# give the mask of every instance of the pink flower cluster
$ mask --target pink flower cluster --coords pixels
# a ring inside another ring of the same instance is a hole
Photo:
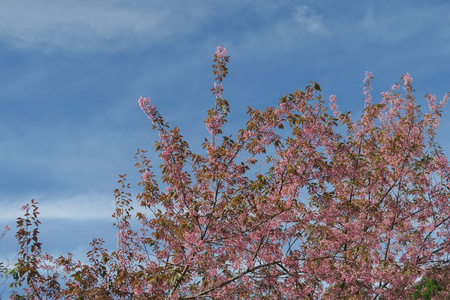
[[[366,71],[365,73],[365,77],[363,81],[364,83],[368,84],[370,81],[371,80],[373,79],[373,75],[372,72]]]
[[[335,95],[331,95],[329,98],[330,102],[330,107],[335,117],[339,117],[341,113],[339,112],[338,107],[339,107],[336,103],[336,97]]]
[[[222,98],[224,89],[223,87],[222,80],[226,77],[227,71],[226,65],[230,59],[226,55],[227,53],[225,48],[219,45],[215,54],[213,68],[213,72],[215,76],[215,80],[213,88],[211,90],[212,94],[216,96],[216,104],[214,109],[208,111],[209,115],[207,119],[205,120],[207,129],[210,133],[214,135],[221,134],[222,132],[220,128],[226,122],[225,118],[229,110],[229,106],[227,101]]]
[[[364,89],[365,101],[365,107],[367,107],[372,104],[371,100],[372,98],[373,97],[369,94],[372,89],[370,85],[370,80],[373,79],[373,76],[371,72],[366,72],[365,75],[364,81],[365,85]]]
[[[220,132],[221,125],[223,125],[224,121],[222,116],[220,115],[216,115],[209,118],[211,119],[206,123],[206,126],[209,132],[214,135],[216,134],[220,134],[221,130]]]
[[[227,54],[226,50],[223,46],[219,46],[218,48],[217,46],[217,51],[214,53],[216,54],[218,58],[223,58]]]
[[[151,178],[151,174],[148,172],[144,172],[142,176],[141,177],[144,182],[150,182],[152,177]]]
[[[139,101],[139,103],[140,107],[149,118],[153,121],[154,119],[154,115],[156,111],[156,109],[153,105],[149,104],[151,103],[149,98],[144,98],[140,97],[138,101]]]
[[[223,85],[222,83],[218,84],[215,81],[214,83],[214,89],[216,96],[216,98],[222,98],[223,92]]]
[[[405,73],[407,74],[403,75],[404,85],[407,86],[411,84],[413,80],[411,76],[410,77],[409,73]]]

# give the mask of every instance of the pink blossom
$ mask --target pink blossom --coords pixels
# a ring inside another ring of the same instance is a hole
[[[373,77],[372,73],[370,72],[366,72],[365,75],[364,81],[365,85],[364,89],[365,101],[365,107],[367,107],[373,103],[371,101],[372,97],[370,94],[370,90],[371,92],[372,88],[370,85],[370,81]]]
[[[216,53],[215,53],[218,58],[222,58],[227,54],[226,50],[223,46],[219,46],[218,48],[217,46],[217,50]]]
[[[4,225],[4,227],[8,232],[10,229],[9,225]]]
[[[404,85],[407,86],[411,84],[413,80],[411,76],[410,77],[409,73],[407,73],[403,75]]]
[[[152,177],[150,173],[148,172],[144,172],[142,176],[141,177],[144,182],[150,182]]]
[[[365,77],[363,81],[364,83],[368,84],[373,77],[372,73],[368,71],[365,72]]]
[[[217,115],[210,117],[209,121],[206,124],[206,126],[208,130],[211,134],[218,134],[222,131],[220,131],[221,126],[224,122],[223,117],[220,115]]]
[[[152,105],[150,103],[150,99],[148,98],[144,98],[140,97],[138,101],[140,106],[140,107],[149,118],[153,121],[154,121],[155,117],[154,115],[156,111],[156,108]]]
[[[431,111],[434,112],[438,109],[438,106],[436,104],[436,96],[428,94],[426,96],[428,103],[428,105]]]
[[[139,296],[143,295],[144,292],[141,286],[136,286],[138,287],[134,287],[132,290],[132,292],[135,296]]]
[[[214,89],[216,94],[216,98],[222,98],[223,92],[223,85],[222,83],[218,84],[215,81],[214,83]]]
[[[331,110],[332,110],[335,117],[339,117],[341,113],[338,111],[338,107],[339,107],[336,103],[336,97],[335,95],[331,95],[329,98],[330,101],[330,105],[329,103]]]

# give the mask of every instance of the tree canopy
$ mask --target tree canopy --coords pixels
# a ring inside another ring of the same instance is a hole
[[[83,264],[69,255],[56,258],[44,253],[38,239],[38,207],[35,201],[24,207],[25,215],[18,219],[19,260],[11,272],[15,279],[14,286],[24,286],[23,297],[38,299],[382,299],[404,299],[419,295],[427,286],[442,299],[449,297],[450,210],[449,163],[435,139],[442,110],[448,99],[448,94],[438,104],[435,96],[427,94],[428,111],[424,114],[413,96],[412,79],[408,73],[374,104],[371,94],[372,73],[366,73],[364,89],[364,111],[356,122],[349,112],[340,112],[334,94],[326,102],[319,93],[320,85],[313,81],[307,88],[282,96],[277,106],[261,110],[248,108],[248,123],[232,137],[223,134],[230,108],[224,94],[223,79],[227,76],[229,59],[223,47],[218,47],[213,63],[215,105],[207,111],[206,126],[210,134],[202,144],[204,153],[193,153],[177,127],[171,129],[148,98],[139,98],[139,104],[160,136],[155,148],[162,161],[159,179],[145,150],[138,150],[136,165],[142,177],[142,192],[132,199],[126,176],[120,175],[114,215],[118,232],[117,250],[113,252],[103,249],[103,239],[94,239],[87,255],[89,263]],[[134,217],[139,221],[139,229],[132,226]],[[134,212],[133,205],[140,205],[143,211]]]

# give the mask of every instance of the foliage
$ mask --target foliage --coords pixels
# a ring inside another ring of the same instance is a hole
[[[432,300],[431,299],[430,295],[431,296],[433,292],[435,293],[438,291],[442,291],[442,289],[438,284],[436,280],[431,280],[429,279],[419,284],[415,287],[416,290],[413,295],[414,299]],[[423,294],[422,292],[423,289]]]
[[[223,80],[226,76],[229,59],[224,48],[219,47],[214,58],[213,71],[216,81],[211,91],[217,97],[215,106],[207,111],[206,126],[211,135],[203,144],[204,154],[193,153],[177,127],[171,129],[147,98],[139,98],[139,104],[158,131],[160,140],[154,145],[162,161],[160,181],[155,175],[145,151],[139,150],[136,156],[143,190],[135,199],[145,212],[133,213],[133,203],[125,175],[121,175],[116,195],[116,224],[118,231],[118,249],[111,253],[104,249],[102,240],[94,239],[85,265],[69,256],[56,258],[42,252],[38,237],[37,203],[25,207],[25,218],[18,218],[19,260],[15,267],[16,285],[23,284],[27,298],[47,299],[396,299],[412,297],[418,278],[440,278],[441,296],[449,299],[450,276],[441,276],[448,266],[450,213],[449,188],[450,171],[448,161],[434,139],[443,107],[448,100],[448,94],[438,105],[434,96],[426,95],[430,110],[423,115],[413,96],[412,79],[407,73],[389,92],[383,93],[381,102],[373,105],[370,93],[372,74],[366,73],[364,92],[365,108],[359,122],[352,121],[350,113],[339,113],[335,95],[330,97],[331,115],[322,97],[316,93],[321,88],[315,81],[303,91],[298,90],[281,98],[278,107],[269,107],[264,110],[248,108],[249,120],[234,138],[221,133],[231,107],[223,97]],[[141,225],[138,231],[133,228],[132,223],[134,214]],[[407,95],[402,97],[400,85]]]

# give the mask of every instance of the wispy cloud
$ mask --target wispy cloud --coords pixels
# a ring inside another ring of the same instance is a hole
[[[40,219],[59,219],[82,220],[112,220],[111,216],[114,211],[114,196],[111,194],[106,195],[96,194],[83,194],[85,195],[65,196],[56,196],[58,195],[49,196],[41,195],[29,197],[23,196],[11,198],[10,197],[2,198],[0,204],[2,208],[0,211],[0,219],[2,223],[7,223],[16,220],[17,217],[23,216],[20,203],[25,204],[24,199],[29,199],[34,198],[39,204]]]
[[[326,23],[332,28],[331,33],[345,43],[352,41],[353,46],[358,43],[363,43],[372,42],[384,44],[401,44],[406,42],[410,43],[410,48],[416,48],[419,40],[428,40],[435,44],[443,44],[450,45],[449,39],[442,40],[442,36],[450,37],[450,27],[447,26],[450,7],[447,3],[431,5],[423,3],[413,4],[406,2],[402,5],[397,4],[395,9],[391,3],[386,2],[368,6],[365,12],[360,13],[344,17],[336,16]],[[434,52],[437,49],[431,49],[428,45],[424,45]]]
[[[295,20],[300,24],[305,27],[306,30],[311,33],[323,35],[328,35],[329,33],[322,21],[322,17],[314,12],[312,9],[304,5],[296,7]]]
[[[313,9],[308,6],[295,6],[291,9],[285,6],[282,11],[282,15],[273,14],[273,21],[269,22],[259,27],[254,27],[242,32],[235,40],[239,40],[238,45],[242,47],[236,52],[240,52],[245,49],[250,52],[256,52],[262,57],[266,57],[264,54],[270,55],[276,52],[297,50],[307,48],[311,42],[322,40],[329,37],[329,31],[321,15],[317,13]],[[270,12],[264,12],[270,15]],[[288,15],[283,14],[288,13]]]
[[[0,42],[11,47],[51,51],[55,50],[75,52],[92,51],[119,51],[137,48],[144,48],[154,45],[165,45],[199,33],[199,29],[206,31],[216,23],[219,31],[220,24],[233,23],[230,18],[235,18],[236,11],[221,3],[207,3],[200,1],[175,1],[167,2],[138,0],[130,4],[116,0],[98,0],[94,2],[69,0],[64,2],[47,0],[43,3],[30,0],[10,1],[3,3],[0,12]],[[259,3],[257,10],[264,19],[269,16],[276,19],[258,28],[249,27],[238,33],[230,39],[237,40],[243,37],[260,35],[271,40],[271,44],[290,47],[297,37],[305,34],[328,35],[328,30],[324,24],[322,16],[309,6],[299,6],[288,8],[280,3],[278,6],[266,3]],[[273,11],[281,11],[280,7],[291,11],[287,18],[274,15]],[[238,6],[245,12],[252,6],[248,2],[241,1]]]
[[[49,50],[61,48],[70,51],[101,50],[102,51],[133,48],[154,43],[162,43],[181,34],[185,34],[195,29],[196,21],[201,20],[204,11],[196,5],[187,5],[180,1],[179,5],[170,5],[154,1],[138,1],[131,5],[122,1],[108,1],[104,0],[90,1],[52,1],[38,2],[30,1],[11,1],[3,2],[0,12],[0,39],[3,43],[17,47],[26,48],[42,48]]]

